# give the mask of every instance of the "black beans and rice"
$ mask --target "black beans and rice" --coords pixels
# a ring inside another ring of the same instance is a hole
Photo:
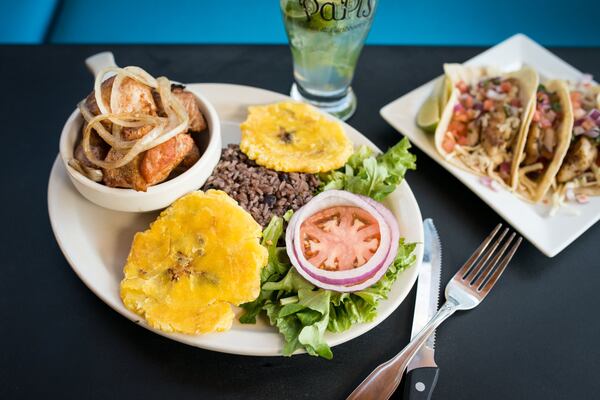
[[[268,224],[272,216],[282,216],[288,209],[297,210],[312,198],[320,183],[318,178],[312,174],[278,172],[258,165],[244,154],[237,145],[230,144],[227,148],[223,149],[221,158],[215,169],[204,185],[202,190],[217,189],[226,192],[251,214],[256,221],[264,227]]]

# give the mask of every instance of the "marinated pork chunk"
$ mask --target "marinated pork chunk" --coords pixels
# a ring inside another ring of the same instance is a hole
[[[110,106],[111,95],[115,77],[111,77],[103,82],[101,88],[102,98],[111,113],[140,113],[150,115],[156,115],[157,108],[152,93],[151,88],[137,81],[130,78],[124,78],[121,83],[119,90],[120,95],[117,100],[117,107],[113,110]],[[121,134],[124,140],[135,140],[141,138],[151,130],[153,126],[144,126],[139,128],[123,127]],[[93,115],[100,115],[100,110],[95,98],[95,92],[92,92],[86,99],[85,105]],[[110,129],[111,124],[107,122],[105,126]]]
[[[184,86],[180,85],[172,85],[172,94],[181,102],[189,117],[189,131],[198,132],[204,131],[207,127],[205,119],[200,111],[196,97],[190,92],[184,89]],[[166,116],[161,104],[159,95],[157,91],[153,91],[155,101],[158,106],[157,114],[161,116]]]
[[[137,81],[130,78],[124,78],[121,83],[120,88],[120,94],[117,100],[117,106],[115,110],[110,109],[110,101],[115,77],[111,77],[103,82],[101,86],[102,98],[104,102],[109,108],[112,113],[140,113],[152,115],[156,115],[156,105],[152,93],[151,88]],[[101,113],[95,98],[95,92],[91,92],[86,99],[85,104],[92,114],[97,115]]]
[[[180,134],[166,142],[155,147],[145,152],[143,159],[140,165],[140,171],[142,176],[149,185],[153,185],[164,181],[175,167],[181,163],[184,158],[195,146],[194,142],[189,134]]]
[[[201,155],[200,150],[196,144],[194,143],[191,149],[185,156],[179,165],[171,172],[170,177],[172,178],[181,174],[190,168],[199,160]]]
[[[144,154],[140,154],[127,164],[119,168],[103,169],[103,180],[106,185],[110,187],[127,188],[131,188],[137,191],[146,191],[149,185],[140,172],[140,164]],[[112,148],[106,157],[105,161],[116,161],[122,158],[124,154]]]
[[[90,146],[92,154],[99,160],[104,160],[110,150],[110,146],[105,143],[96,132],[92,132],[90,136]],[[83,165],[90,168],[98,169],[98,167],[91,162],[87,157],[84,152],[81,140],[76,147],[74,151],[74,158],[80,162]]]
[[[141,153],[125,166],[118,168],[102,168],[104,184],[111,187],[130,188],[140,191],[146,191],[148,186],[157,184],[190,168],[200,157],[200,152],[189,132],[183,132],[167,141]],[[137,114],[166,117],[162,108],[163,104],[156,90],[127,76],[122,79],[117,97],[113,99],[115,107],[111,109],[110,104],[115,77],[112,77],[101,83],[101,93],[103,101],[111,113],[135,115]],[[189,131],[200,132],[208,127],[200,110],[196,97],[179,85],[172,85],[172,93],[182,104],[189,116]],[[90,136],[90,148],[96,158],[110,163],[121,159],[129,150],[116,150],[105,143],[93,129]],[[102,123],[113,134],[119,134],[123,140],[131,141],[140,139],[154,129],[155,125],[149,124],[139,127],[122,127],[118,130],[112,130],[113,124],[105,119]],[[85,105],[92,115],[100,115],[101,113],[93,91],[85,100]],[[98,169],[85,155],[80,143],[74,151],[74,157],[85,166]]]
[[[102,82],[101,87],[101,94],[104,104],[109,105],[110,103],[110,98],[115,77],[111,77]],[[88,110],[94,115],[98,115],[101,113],[95,98],[95,91],[92,91],[85,100],[85,105]]]
[[[205,120],[202,114],[199,109],[196,98],[191,92],[183,90],[182,88],[175,86],[172,91],[175,96],[183,105],[189,117],[189,131],[200,132],[206,129],[207,125]]]

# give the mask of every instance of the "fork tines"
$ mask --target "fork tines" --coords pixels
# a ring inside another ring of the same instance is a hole
[[[506,241],[505,238],[511,229],[507,227],[499,234],[503,224],[498,224],[491,233],[481,244],[455,275],[453,279],[479,292],[485,292],[489,291],[500,277],[522,241],[522,237],[517,237],[516,233],[512,232]]]

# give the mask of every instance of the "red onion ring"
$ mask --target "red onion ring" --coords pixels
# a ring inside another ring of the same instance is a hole
[[[400,236],[397,221],[393,214],[383,205],[367,197],[356,195],[345,191],[329,190],[318,195],[293,215],[288,224],[286,232],[286,250],[292,264],[301,275],[310,282],[321,288],[341,292],[357,291],[371,286],[381,279],[397,255]],[[311,215],[332,205],[349,204],[361,207],[370,213],[378,220],[382,239],[375,255],[365,264],[361,267],[346,271],[328,271],[322,270],[309,263],[302,252],[299,233],[299,228],[307,213]],[[319,204],[318,209],[314,204]],[[313,203],[316,199],[318,203]],[[307,207],[312,202],[311,206]]]
[[[302,250],[300,236],[300,223],[297,223],[292,233],[293,245],[296,256],[303,268],[311,271],[318,276],[328,279],[330,283],[346,283],[348,279],[352,279],[357,278],[361,280],[367,279],[372,273],[372,266],[380,264],[385,258],[389,249],[390,233],[389,229],[384,229],[388,226],[382,215],[373,207],[359,196],[346,191],[336,190],[329,190],[316,196],[296,213],[299,220],[304,220],[319,211],[333,206],[342,205],[350,205],[360,207],[375,217],[380,227],[380,244],[377,250],[367,263],[355,269],[343,271],[326,271],[313,266],[305,257]]]

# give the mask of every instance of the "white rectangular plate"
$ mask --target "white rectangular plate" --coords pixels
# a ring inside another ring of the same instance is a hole
[[[549,207],[544,205],[534,205],[521,200],[504,189],[500,189],[496,192],[481,184],[479,177],[462,170],[445,161],[435,149],[433,135],[426,133],[416,126],[415,119],[419,108],[432,91],[433,86],[438,77],[405,95],[382,108],[380,112],[383,118],[398,131],[408,137],[410,141],[461,181],[542,252],[549,257],[553,257],[565,248],[596,222],[600,219],[600,197],[591,198],[589,203],[582,205],[574,204],[562,209],[554,216],[548,216]],[[467,61],[465,65],[493,65],[504,71],[514,70],[528,64],[539,72],[541,80],[557,78],[578,81],[583,74],[526,36],[518,34]]]

